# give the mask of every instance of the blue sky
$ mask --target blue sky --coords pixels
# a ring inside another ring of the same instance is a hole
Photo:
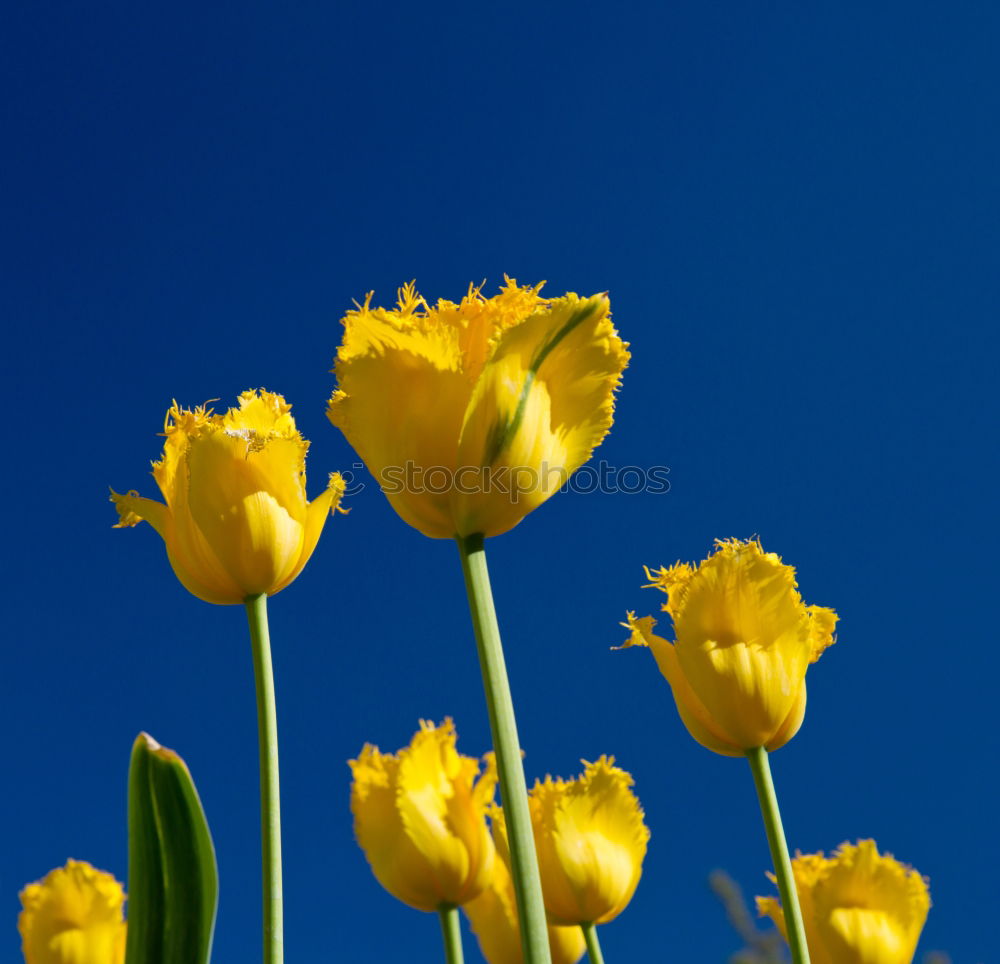
[[[0,685],[7,779],[0,815],[9,832],[0,869],[0,957],[18,960],[16,890],[72,855],[125,876],[125,776],[132,738],[143,728],[188,759],[214,830],[223,882],[215,961],[253,960],[259,953],[257,754],[252,673],[243,611],[201,603],[181,589],[151,528],[117,531],[106,487],[155,494],[148,468],[170,400],[192,405],[260,386],[285,394],[311,447],[310,494],[358,459],[324,416],[342,312],[371,289],[383,304],[411,277],[429,298],[458,298],[471,281],[548,280],[547,293],[609,291],[617,327],[632,346],[612,432],[596,456],[615,466],[670,467],[668,494],[560,495],[488,547],[529,777],[578,772],[580,759],[611,753],[634,775],[652,835],[644,876],[630,909],[601,932],[607,958],[723,961],[738,946],[704,880],[722,866],[750,893],[766,893],[769,859],[746,764],[708,753],[689,738],[648,652],[613,652],[625,610],[655,612],[660,594],[642,588],[642,566],[703,558],[715,537],[754,535],[797,567],[805,600],[839,610],[839,641],[809,673],[809,709],[801,733],[772,759],[791,847],[811,852],[868,836],[930,877],[933,906],[919,951],[948,950],[957,964],[988,959],[996,859],[995,596],[995,378],[1000,147],[996,55],[1000,11],[990,2],[805,5],[788,2],[464,5],[182,4],[161,8],[112,2],[30,4],[10,12],[0,41],[5,147],[2,307],[9,324],[3,376],[16,417],[7,439],[6,667]],[[489,749],[488,727],[455,547],[409,530],[370,483],[329,526],[303,576],[271,603],[282,753],[288,959],[439,961],[437,921],[399,904],[378,887],[351,835],[346,761],[368,740],[395,750],[424,718],[454,717],[466,754]]]

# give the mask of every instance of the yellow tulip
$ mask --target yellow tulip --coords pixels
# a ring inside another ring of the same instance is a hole
[[[649,835],[638,800],[632,791],[633,779],[628,773],[614,765],[614,757],[602,757],[592,764],[584,761],[585,773],[570,781],[548,777],[531,788],[529,801],[545,906],[550,923],[560,925],[604,924],[618,916],[629,903],[640,878]]]
[[[400,290],[397,309],[370,308],[371,296],[343,319],[345,330],[334,369],[338,382],[327,414],[361,456],[402,519],[434,539],[505,533],[557,491],[603,439],[613,420],[613,395],[630,355],[611,322],[607,296],[541,298],[538,285],[520,287],[511,279],[493,298],[484,298],[474,286],[459,303],[441,300],[431,308],[410,283]]]
[[[821,854],[798,856],[791,861],[802,910],[811,964],[911,964],[930,905],[927,882],[918,872],[887,855],[879,855],[875,841],[863,840],[854,845],[845,843],[830,859]],[[779,900],[772,897],[757,897],[758,912],[772,918],[784,935],[786,924]]]
[[[88,863],[70,859],[64,867],[54,869],[42,881],[30,884],[19,894],[23,908],[19,916],[18,924],[26,964],[123,964],[125,955],[126,925],[123,916],[124,890],[112,875],[97,870]]]
[[[351,806],[356,837],[379,883],[394,896],[410,906],[427,911],[461,905],[479,895],[490,882],[496,852],[484,817],[495,793],[496,775],[492,754],[487,755],[484,771],[480,776],[477,760],[457,754],[454,723],[448,718],[438,727],[424,720],[410,744],[395,754],[381,754],[377,747],[366,743],[357,760],[348,761],[352,771]]]
[[[297,577],[315,549],[328,514],[337,508],[345,486],[339,474],[331,474],[326,491],[309,503],[305,492],[305,456],[309,445],[297,430],[288,405],[281,395],[263,391],[247,391],[239,396],[239,407],[217,416],[202,406],[190,412],[174,404],[166,416],[164,432],[166,439],[162,460],[153,463],[153,474],[167,504],[141,497],[135,492],[111,495],[121,518],[116,527],[130,527],[146,519],[163,538],[172,568],[185,588],[208,603],[241,604],[250,596],[278,593]]]
[[[464,910],[477,937],[482,954],[490,964],[524,964],[514,887],[507,861],[509,860],[501,811],[498,806],[490,810],[493,817],[493,831],[499,859],[494,860],[492,877],[487,888],[476,898],[464,905]],[[582,929],[578,926],[560,926],[548,925],[548,935],[552,964],[576,964],[586,949]]]
[[[770,751],[781,747],[795,735],[803,720],[806,702],[806,670],[833,641],[837,617],[832,609],[805,605],[797,589],[794,570],[773,553],[765,553],[758,540],[716,542],[716,552],[697,567],[682,563],[654,572],[646,570],[651,585],[669,596],[662,608],[672,616],[676,640],[673,644],[653,633],[656,622],[651,616],[638,619],[630,612],[626,625],[633,633],[625,645],[648,645],[672,689],[680,717],[694,738],[708,749],[727,756],[743,756],[746,750],[762,746]]]

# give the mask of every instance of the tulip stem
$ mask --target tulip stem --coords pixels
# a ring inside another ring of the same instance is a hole
[[[525,964],[551,964],[547,927],[520,748],[512,700],[486,562],[483,535],[476,534],[457,539],[477,645],[499,775],[500,788],[508,835],[512,875],[521,930],[521,941]]]
[[[592,923],[581,925],[586,944],[588,959],[591,964],[604,964],[604,961],[597,933],[596,926]]]
[[[281,856],[278,744],[273,676],[266,606],[267,597],[264,593],[248,597],[245,601],[249,624],[252,647],[257,699],[260,766],[263,887],[263,964],[283,964],[283,909]]]
[[[449,905],[443,905],[438,909],[445,949],[445,964],[463,964],[463,954],[459,913],[457,907]]]
[[[769,764],[768,753],[762,746],[746,750],[759,800],[770,850],[776,873],[781,902],[793,964],[809,964],[810,960],[799,901]]]

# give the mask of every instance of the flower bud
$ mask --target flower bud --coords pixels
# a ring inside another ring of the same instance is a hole
[[[396,754],[385,754],[367,743],[356,760],[348,761],[352,771],[351,803],[356,837],[379,883],[394,896],[410,906],[427,911],[466,903],[480,894],[490,881],[495,854],[485,815],[495,793],[496,775],[492,754],[487,756],[484,772],[479,776],[479,762],[456,753],[456,731],[450,718],[438,727],[423,720],[411,743]]]
[[[821,854],[798,856],[791,861],[802,912],[811,964],[911,964],[930,905],[927,882],[917,871],[898,862],[890,855],[879,855],[874,840],[863,840],[854,845],[844,843],[830,859]],[[784,915],[778,899],[773,897],[757,897],[758,912],[771,917],[786,936]]]
[[[88,863],[70,859],[64,867],[54,869],[41,881],[27,885],[20,895],[23,908],[17,920],[26,964],[123,964],[125,956],[126,924],[123,917],[125,894],[121,884],[110,874],[97,870]]]
[[[672,617],[677,642],[671,643],[652,632],[657,620],[628,613],[627,627],[633,631],[625,646],[648,645],[671,687],[680,716],[693,737],[705,747],[723,755],[742,756],[746,750],[762,746],[771,751],[784,745],[798,731],[804,716],[806,701],[806,670],[834,640],[833,632],[837,617],[832,609],[804,604],[798,591],[794,570],[773,553],[765,553],[758,540],[716,542],[716,552],[697,566],[679,563],[655,572],[646,570],[653,586],[669,596],[662,608]]]
[[[327,490],[310,503],[305,491],[305,457],[309,445],[297,430],[288,405],[280,394],[248,391],[239,396],[239,407],[217,416],[202,407],[189,411],[174,405],[167,413],[164,431],[166,438],[162,460],[153,463],[153,473],[166,504],[138,496],[134,491],[125,495],[111,494],[121,519],[116,527],[130,527],[146,519],[163,538],[173,570],[186,589],[207,603],[242,604],[249,596],[278,593],[297,577],[315,549],[328,514],[337,508],[345,486],[339,474],[331,474]]]
[[[649,836],[638,799],[631,790],[634,781],[628,773],[614,765],[614,757],[602,757],[592,764],[584,761],[585,771],[579,778],[567,781],[549,777],[536,783],[528,795],[545,906],[550,923],[560,925],[604,924],[618,916],[630,901],[640,879]]]

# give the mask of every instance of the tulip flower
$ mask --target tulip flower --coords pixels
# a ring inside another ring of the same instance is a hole
[[[164,540],[171,565],[180,582],[196,597],[213,604],[244,604],[248,615],[256,683],[260,746],[265,964],[282,964],[283,944],[278,750],[272,664],[266,610],[267,597],[281,591],[297,577],[313,553],[328,515],[337,508],[345,486],[339,474],[331,474],[326,490],[310,503],[305,496],[305,458],[309,443],[301,438],[283,396],[262,390],[241,393],[237,407],[217,416],[203,406],[191,411],[174,404],[166,415],[164,457],[153,465],[153,474],[166,503],[140,497],[136,492],[111,496],[121,517],[117,527],[130,527],[146,519]]]
[[[492,809],[494,840],[497,846],[498,857],[493,864],[493,873],[488,886],[479,896],[462,906],[478,939],[481,952],[490,964],[523,964],[524,960],[513,883],[508,865],[509,855],[506,851],[506,839],[498,839],[498,824],[503,818],[499,806]],[[549,925],[547,931],[552,964],[575,964],[584,954],[586,947],[582,929],[577,926],[559,926]]]
[[[97,870],[88,863],[70,859],[64,867],[53,869],[42,881],[30,884],[19,894],[23,908],[19,916],[18,924],[26,964],[123,964],[125,956],[126,926],[123,915],[125,895],[122,885],[110,874]]]
[[[595,925],[607,923],[617,917],[629,903],[640,879],[649,836],[639,801],[632,790],[633,778],[614,764],[614,758],[603,756],[593,763],[584,761],[585,773],[573,780],[547,778],[536,782],[530,793],[529,805],[539,865],[544,903],[550,925],[582,927],[592,961],[601,961]]]
[[[337,383],[327,414],[359,454],[402,519],[428,537],[457,539],[482,670],[500,782],[512,839],[512,871],[527,964],[548,964],[549,951],[516,725],[485,559],[483,539],[507,532],[550,497],[587,460],[612,425],[614,394],[630,355],[610,320],[608,296],[542,298],[539,286],[519,286],[510,278],[498,294],[488,299],[473,285],[459,303],[441,300],[432,308],[410,284],[400,289],[395,309],[372,308],[372,295],[343,318],[344,333],[334,367]]]
[[[773,553],[765,553],[759,541],[717,541],[716,552],[698,566],[679,563],[647,574],[651,586],[662,590],[669,597],[662,608],[671,615],[677,642],[671,643],[653,633],[654,618],[637,619],[629,612],[627,625],[633,633],[625,645],[648,646],[672,689],[679,714],[692,736],[705,747],[723,755],[741,756],[750,748],[762,746],[770,751],[781,747],[798,732],[806,708],[805,671],[834,640],[833,631],[837,617],[832,609],[805,605],[797,589],[794,570]]]
[[[459,935],[455,908],[475,898],[490,884],[496,853],[485,817],[495,793],[496,775],[492,753],[486,756],[483,774],[476,759],[457,754],[457,735],[451,718],[437,727],[424,720],[409,745],[395,754],[382,754],[377,747],[366,743],[357,759],[349,761],[352,772],[351,803],[356,837],[379,883],[393,896],[418,910],[439,912],[450,956]]]
[[[559,925],[604,924],[616,918],[629,903],[640,879],[649,836],[639,802],[631,788],[634,782],[629,773],[614,765],[614,758],[602,756],[594,764],[584,761],[585,773],[573,780],[547,778],[536,782],[530,793],[530,806],[548,919]]]
[[[750,763],[780,889],[790,919],[789,940],[794,964],[809,964],[807,944],[767,753],[784,745],[797,733],[803,720],[806,702],[805,671],[833,641],[837,617],[833,609],[805,605],[798,591],[794,570],[773,553],[765,553],[758,539],[717,541],[715,553],[697,566],[682,563],[647,574],[651,584],[668,595],[663,608],[673,619],[676,642],[672,643],[654,634],[655,619],[627,614],[631,638],[624,645],[650,646],[659,668],[670,684],[679,715],[692,736],[706,748],[727,756],[745,755]]]
[[[309,504],[305,490],[305,457],[309,445],[297,430],[288,405],[278,393],[248,391],[239,396],[239,407],[217,416],[202,406],[192,411],[173,406],[167,413],[164,430],[166,438],[162,460],[153,463],[153,474],[166,503],[140,497],[136,492],[111,495],[121,518],[116,527],[130,527],[146,519],[165,541],[169,560],[180,582],[194,595],[213,604],[242,604],[249,596],[277,594],[298,576],[315,549],[327,516],[337,507],[345,485],[338,474],[331,475],[327,489]]]
[[[918,872],[887,855],[879,855],[875,841],[863,840],[854,845],[845,843],[828,859],[822,853],[796,857],[792,862],[797,891],[801,902],[809,950],[813,964],[911,964],[930,905],[927,882]],[[784,935],[786,928],[782,906],[775,897],[757,897],[758,912],[772,918]]]
[[[486,298],[473,286],[458,304],[443,299],[431,308],[410,283],[400,290],[397,309],[371,308],[371,296],[343,318],[345,330],[334,367],[339,385],[329,404],[328,415],[360,455],[403,520],[429,537],[495,536],[507,531],[557,491],[603,439],[612,423],[614,393],[629,356],[610,319],[607,296],[542,298],[539,285],[520,287],[511,279],[497,296]]]

